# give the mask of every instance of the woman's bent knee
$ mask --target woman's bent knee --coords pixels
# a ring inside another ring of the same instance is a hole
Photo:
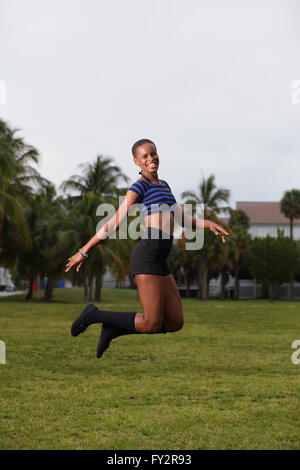
[[[179,331],[183,328],[184,324],[184,320],[183,319],[175,323],[175,322],[170,325],[167,326],[167,332],[174,332]]]
[[[177,327],[179,328],[175,331],[178,331],[182,329],[184,325],[184,320],[183,319],[178,323]]]
[[[145,322],[144,329],[144,333],[153,334],[158,333],[160,330],[162,326],[162,322],[156,321],[147,321],[149,322]]]

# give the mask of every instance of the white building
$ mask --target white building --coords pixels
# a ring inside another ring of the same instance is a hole
[[[277,230],[278,228],[284,231],[284,235],[288,237],[290,236],[290,220],[281,213],[280,208],[280,202],[246,202],[238,201],[236,204],[236,210],[240,209],[247,213],[250,219],[250,227],[249,232],[253,238],[258,237],[264,238],[268,234],[273,237],[277,237]],[[295,219],[293,226],[293,236],[294,240],[300,240],[300,219]]]
[[[290,220],[281,213],[280,208],[280,202],[251,202],[237,201],[236,206],[236,210],[242,209],[249,217],[250,221],[249,232],[253,238],[258,237],[263,238],[269,235],[273,237],[277,237],[277,229],[283,230],[285,236],[290,237]],[[239,285],[239,299],[259,298],[262,293],[262,286],[254,280],[240,280]],[[289,283],[285,283],[273,290],[278,299],[288,299],[289,289]],[[209,288],[211,297],[218,297],[221,288],[220,283],[220,277],[216,280],[211,280]],[[300,240],[300,219],[295,219],[293,225],[293,236],[294,240]],[[294,282],[294,300],[300,300],[300,283]],[[234,286],[234,279],[231,275],[227,286],[227,290],[233,290]],[[220,218],[224,223],[228,223],[229,218]]]

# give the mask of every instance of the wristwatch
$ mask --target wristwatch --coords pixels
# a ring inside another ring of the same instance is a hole
[[[80,250],[78,250],[81,255],[85,258],[88,258],[88,254],[83,252],[81,248],[78,249]]]

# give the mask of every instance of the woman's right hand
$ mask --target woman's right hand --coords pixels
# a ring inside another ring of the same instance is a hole
[[[84,256],[81,255],[80,252],[78,252],[70,258],[67,260],[70,261],[66,264],[67,268],[66,267],[65,272],[68,272],[74,265],[78,264],[76,271],[79,272],[81,266],[85,260]]]

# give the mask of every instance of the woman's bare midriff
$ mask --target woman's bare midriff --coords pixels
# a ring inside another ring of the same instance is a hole
[[[153,227],[171,235],[173,234],[174,226],[174,216],[172,212],[165,212],[161,213],[151,214],[145,217],[145,225],[148,227]]]

